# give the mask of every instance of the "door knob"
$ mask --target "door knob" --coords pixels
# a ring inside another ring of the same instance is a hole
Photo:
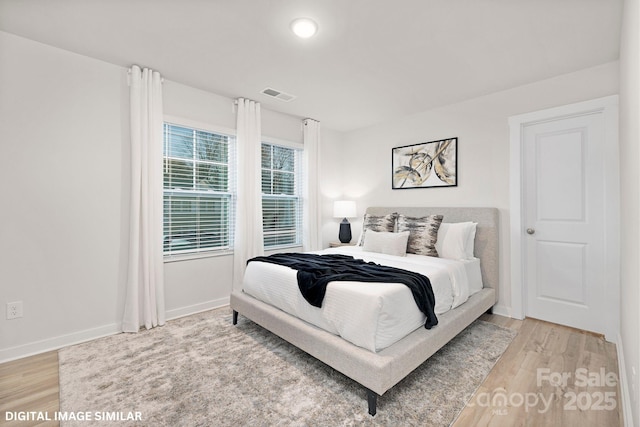
[[[535,233],[535,229],[529,228],[528,227],[526,231],[529,235],[533,235]]]

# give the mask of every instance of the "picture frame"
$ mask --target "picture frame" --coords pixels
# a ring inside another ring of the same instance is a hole
[[[392,189],[408,189],[442,187],[454,187],[458,185],[457,172],[457,149],[458,137],[450,138],[397,147],[392,148]]]

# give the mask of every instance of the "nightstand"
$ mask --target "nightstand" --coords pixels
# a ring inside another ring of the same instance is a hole
[[[344,246],[355,246],[356,244],[355,242],[343,243],[339,241],[333,241],[329,243],[329,247],[332,248],[334,248]]]

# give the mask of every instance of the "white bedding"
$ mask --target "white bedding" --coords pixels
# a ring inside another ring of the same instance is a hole
[[[418,308],[408,287],[399,283],[329,282],[321,309],[310,305],[303,297],[298,288],[295,270],[288,267],[262,262],[249,262],[245,273],[243,290],[254,297],[368,350],[376,352],[388,347],[414,330],[424,325],[426,317]],[[322,254],[339,253],[381,264],[421,273],[430,279],[436,300],[435,313],[441,314],[465,302],[470,295],[482,289],[482,283],[479,260],[475,259],[462,261],[408,254],[403,257],[363,251],[361,247],[346,246],[316,252]]]

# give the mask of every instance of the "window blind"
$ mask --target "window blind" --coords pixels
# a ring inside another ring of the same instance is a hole
[[[165,123],[164,128],[164,173],[163,240],[165,256],[229,249],[233,246],[234,211],[233,207],[235,184],[233,167],[234,163],[234,138],[231,136]]]
[[[302,241],[302,150],[293,148],[263,143],[261,156],[262,168],[262,200],[264,244],[265,248],[272,247],[294,245],[300,245]]]

